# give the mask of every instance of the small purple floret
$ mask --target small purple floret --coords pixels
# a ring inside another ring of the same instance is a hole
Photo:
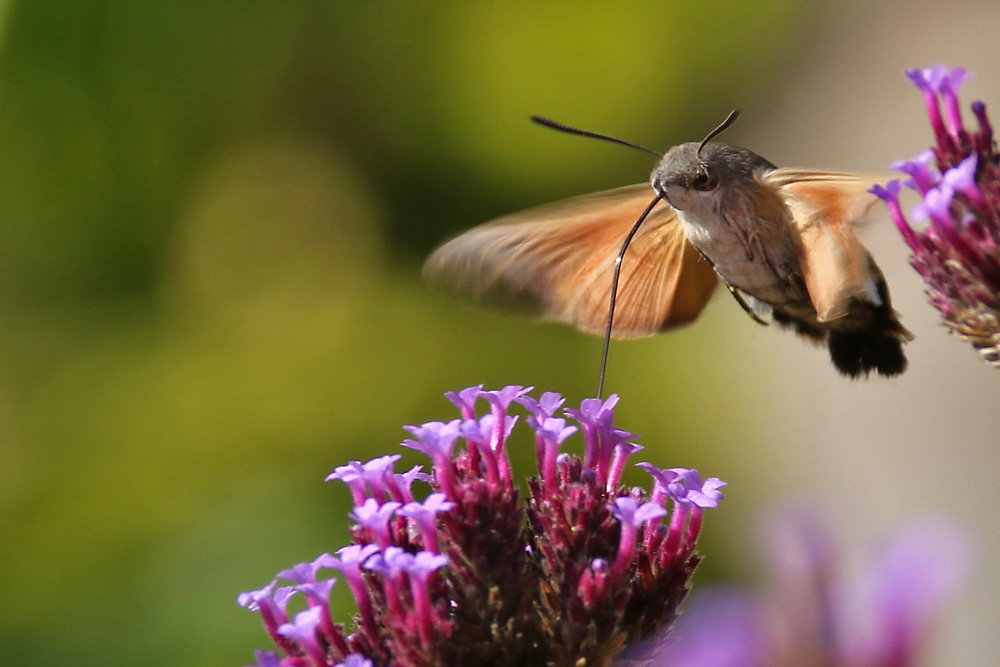
[[[409,426],[403,427],[415,436],[416,440],[410,439],[404,440],[402,445],[420,451],[430,458],[434,467],[435,478],[443,491],[450,497],[455,497],[454,481],[451,470],[451,461],[452,453],[455,443],[459,436],[459,428],[460,420],[455,419],[448,423],[438,422],[429,422],[419,426]]]
[[[475,405],[476,401],[482,392],[483,385],[476,385],[464,389],[458,392],[445,392],[445,397],[459,408],[463,419],[473,419],[475,416]]]
[[[612,568],[615,577],[623,577],[627,574],[629,565],[633,559],[639,528],[646,522],[661,518],[667,514],[666,509],[656,503],[648,502],[640,504],[632,497],[624,496],[615,499],[614,503],[608,506],[609,511],[622,523],[621,535],[617,555]]]
[[[325,478],[325,481],[331,481],[338,480],[344,483],[348,486],[355,504],[358,505],[362,504],[368,496],[363,477],[364,470],[359,461],[350,461],[348,464],[339,466]]]
[[[411,502],[398,509],[398,514],[412,520],[419,530],[425,549],[435,553],[439,552],[436,523],[438,514],[450,511],[456,507],[456,503],[449,501],[443,493],[433,493],[426,498],[423,503]]]
[[[527,409],[537,421],[542,422],[554,416],[556,412],[566,402],[560,393],[553,392],[544,392],[537,401],[532,396],[525,395],[521,396],[515,400]]]
[[[389,546],[391,542],[390,522],[395,512],[401,505],[397,502],[385,502],[380,505],[376,500],[369,498],[361,506],[357,506],[349,516],[370,531],[376,543],[380,545],[383,549]]]
[[[703,508],[714,508],[723,497],[722,493],[719,489],[727,484],[716,477],[709,478],[702,482],[699,472],[695,469],[676,468],[672,469],[678,475],[668,487],[668,493],[678,503],[691,505]]]
[[[349,654],[343,662],[337,664],[335,667],[373,667],[372,661],[359,654]]]
[[[931,171],[930,165],[935,159],[934,151],[928,150],[909,160],[900,160],[891,165],[892,169],[909,175],[913,180],[912,187],[924,193],[937,185],[939,178],[937,174]]]
[[[319,640],[318,631],[321,620],[321,609],[317,607],[311,607],[295,615],[293,622],[284,624],[278,628],[278,632],[285,637],[294,641],[301,645],[316,667],[322,667],[326,665],[326,659],[325,652]]]

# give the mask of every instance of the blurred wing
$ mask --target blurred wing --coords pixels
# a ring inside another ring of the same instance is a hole
[[[562,201],[504,217],[470,230],[444,244],[431,255],[424,266],[424,277],[434,286],[465,301],[570,324],[587,333],[603,334],[606,327],[614,262],[626,235],[654,196],[647,183]],[[713,268],[685,238],[675,212],[662,202],[646,219],[625,253],[619,283],[613,335],[618,338],[639,337],[688,323],[696,317],[710,297],[717,281]]]
[[[861,224],[877,198],[866,191],[882,177],[850,173],[793,169],[775,169],[763,177],[778,189],[792,214],[794,225],[798,233],[798,257],[809,295],[820,321],[829,321],[847,313],[849,298],[858,297],[880,304],[876,282],[871,274],[869,254],[854,235],[854,228]]]

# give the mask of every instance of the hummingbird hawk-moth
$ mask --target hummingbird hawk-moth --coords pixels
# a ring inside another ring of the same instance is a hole
[[[872,257],[856,238],[855,229],[877,199],[867,191],[876,180],[856,173],[780,168],[748,149],[709,141],[736,119],[738,110],[703,141],[680,144],[664,154],[615,138],[535,117],[536,122],[568,132],[605,139],[645,150],[662,157],[646,183],[573,198],[509,215],[474,228],[441,245],[426,261],[423,274],[433,286],[466,301],[571,324],[584,332],[622,338],[646,336],[694,321],[721,280],[752,319],[766,325],[766,318],[828,348],[835,368],[854,379],[875,372],[886,377],[902,373],[907,363],[902,347],[911,337],[894,312],[885,279]]]

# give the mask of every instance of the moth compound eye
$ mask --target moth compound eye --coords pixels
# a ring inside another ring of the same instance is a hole
[[[692,188],[699,191],[709,191],[714,189],[717,187],[719,180],[716,171],[706,168],[699,172],[692,182]]]

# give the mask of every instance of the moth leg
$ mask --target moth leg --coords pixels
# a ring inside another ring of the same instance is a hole
[[[763,326],[768,326],[770,323],[762,319],[746,301],[738,289],[727,282],[723,281],[730,293],[741,307],[750,317],[754,321]]]
[[[768,326],[770,323],[762,319],[746,301],[736,287],[732,285],[716,270],[717,276],[744,311],[750,316],[752,320],[763,326]],[[715,263],[706,255],[699,250],[702,257],[709,265],[715,268]]]

